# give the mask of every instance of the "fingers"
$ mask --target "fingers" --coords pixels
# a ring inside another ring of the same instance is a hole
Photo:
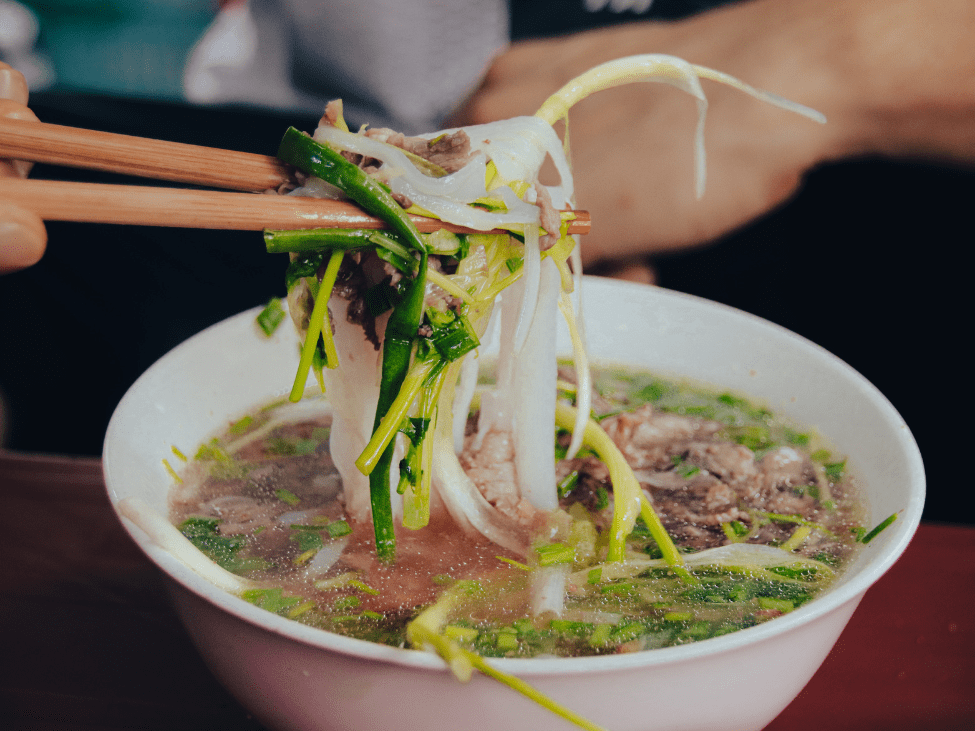
[[[35,214],[6,201],[0,201],[0,274],[14,271],[31,266],[39,261],[46,249],[47,235],[43,221]],[[28,89],[24,76],[6,64],[0,62],[0,117],[32,121],[37,121],[36,115],[26,106],[28,99]],[[32,166],[30,162],[15,160],[0,160],[0,177],[26,177]]]
[[[31,266],[39,261],[46,248],[47,236],[43,221],[35,214],[5,201],[0,201],[0,273],[8,273]]]
[[[23,75],[5,63],[0,62],[0,98],[11,100],[25,106],[28,104],[28,87],[25,79]]]
[[[0,117],[29,121],[38,121],[37,117],[29,108],[14,100],[8,99],[0,99]],[[0,177],[15,177],[26,178],[33,166],[32,162],[17,160],[0,160]]]

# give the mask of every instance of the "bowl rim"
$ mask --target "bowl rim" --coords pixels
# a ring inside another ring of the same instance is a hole
[[[849,580],[789,613],[770,621],[721,636],[683,645],[623,654],[564,658],[489,658],[490,663],[500,670],[522,676],[566,675],[613,672],[634,668],[694,661],[699,658],[732,652],[744,646],[764,642],[822,618],[850,602],[856,602],[898,560],[910,542],[920,522],[926,486],[922,459],[913,435],[889,400],[868,380],[844,361],[810,340],[768,320],[727,305],[659,287],[650,287],[654,296],[686,300],[705,307],[716,308],[774,330],[832,362],[832,366],[846,373],[887,417],[900,423],[898,445],[909,465],[910,498],[889,530],[893,533],[878,553]],[[302,624],[267,611],[209,582],[156,544],[140,528],[119,513],[113,489],[114,447],[119,418],[154,370],[184,348],[192,347],[215,329],[240,327],[243,321],[250,322],[263,307],[258,306],[229,317],[197,333],[158,359],[128,390],[113,413],[106,435],[103,453],[103,470],[108,496],[114,511],[135,543],[169,579],[239,619],[299,643],[368,660],[431,671],[450,672],[445,661],[430,651],[392,647],[352,638]],[[646,293],[647,285],[585,275],[586,288],[636,288]]]

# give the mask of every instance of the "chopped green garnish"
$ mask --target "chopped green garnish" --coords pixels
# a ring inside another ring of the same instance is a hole
[[[552,619],[549,626],[552,631],[569,636],[576,636],[581,637],[586,635],[592,631],[593,627],[591,623],[557,619]]]
[[[315,602],[311,600],[306,601],[293,607],[286,612],[286,616],[289,618],[294,619],[316,608],[317,606]]]
[[[357,579],[350,579],[347,584],[348,586],[368,594],[378,596],[380,592],[372,587]]]
[[[588,640],[588,645],[595,647],[603,647],[611,644],[610,639],[613,629],[613,625],[604,623],[601,623],[596,625]]]
[[[348,522],[344,520],[337,520],[326,525],[326,530],[331,538],[336,538],[348,535],[352,533],[352,529]]]
[[[282,613],[283,611],[295,606],[302,602],[302,597],[296,596],[284,596],[282,588],[273,588],[271,589],[252,589],[246,590],[241,594],[242,598],[251,603],[273,613]]]
[[[898,514],[896,513],[889,516],[883,521],[870,531],[865,533],[856,539],[863,544],[867,544],[888,527],[897,519]]]
[[[214,438],[209,442],[200,445],[194,458],[198,461],[219,461],[232,462],[233,458],[221,447],[218,439]]]
[[[668,385],[660,381],[653,380],[634,394],[635,399],[645,402],[657,402],[667,394],[670,389]]]
[[[740,521],[735,520],[727,522],[721,524],[722,529],[728,539],[734,542],[748,535],[750,531],[749,527]]]
[[[797,432],[787,427],[784,430],[785,438],[788,443],[797,446],[807,446],[810,441],[810,435],[806,433]]]
[[[176,484],[182,484],[183,480],[165,457],[161,461],[163,465],[167,472]]]
[[[824,471],[830,482],[837,482],[841,480],[845,470],[846,460],[829,463],[824,464]]]
[[[636,594],[636,587],[631,582],[619,582],[603,586],[600,588],[600,592],[605,595],[618,596],[631,596]]]
[[[766,448],[772,445],[773,443],[769,428],[765,426],[755,425],[748,425],[739,427],[731,427],[728,431],[730,438],[734,441],[754,451]]]
[[[299,566],[303,565],[311,560],[317,554],[320,549],[316,548],[310,548],[303,552],[293,559],[294,565]]]
[[[447,625],[444,629],[443,634],[450,639],[467,644],[473,644],[478,636],[478,630],[472,628],[455,625]]]
[[[450,312],[450,317],[446,318],[442,316],[433,318],[429,317],[435,310],[427,310],[428,321],[433,329],[430,339],[440,356],[447,362],[452,362],[462,357],[479,346],[480,342],[474,329],[467,317]]]
[[[279,488],[274,491],[277,498],[286,503],[293,506],[298,504],[300,500],[296,495],[287,489]]]
[[[229,433],[235,435],[243,435],[254,422],[254,418],[252,416],[248,415],[233,423],[231,425],[228,430]]]
[[[596,506],[596,511],[604,510],[609,504],[609,495],[608,491],[604,486],[600,485],[596,490],[597,501]]]
[[[717,396],[717,400],[722,403],[734,407],[748,407],[749,405],[747,401],[730,393],[726,392]]]
[[[572,563],[575,559],[575,552],[572,547],[559,543],[553,543],[536,547],[536,552],[540,566],[547,566],[564,563]]]
[[[346,596],[335,600],[333,604],[334,609],[339,611],[356,608],[361,604],[361,600],[355,596]]]
[[[792,611],[795,607],[793,601],[786,599],[771,597],[758,597],[757,601],[760,607],[764,609],[776,610],[785,613]]]
[[[317,551],[323,548],[324,544],[321,533],[304,530],[294,532],[289,539],[297,543],[299,552],[304,553],[310,551]]]
[[[557,486],[558,494],[560,498],[564,498],[568,496],[577,485],[580,475],[579,470],[573,470],[560,481]]]
[[[220,520],[212,517],[196,516],[186,519],[176,527],[195,546],[217,564],[229,571],[240,574],[267,567],[267,562],[262,559],[241,559],[238,554],[247,543],[247,537],[243,535],[222,535],[219,531]]]
[[[694,465],[687,463],[685,459],[679,455],[674,455],[671,459],[675,466],[675,470],[683,479],[689,479],[701,472],[700,468]]]
[[[512,631],[502,631],[497,634],[495,642],[498,649],[504,652],[510,652],[518,649],[518,640],[516,632]]]
[[[172,453],[179,459],[184,462],[188,462],[188,457],[180,450],[174,445],[172,445],[171,448]]]
[[[257,316],[256,321],[260,328],[266,336],[271,336],[285,318],[285,313],[279,298],[272,298]]]

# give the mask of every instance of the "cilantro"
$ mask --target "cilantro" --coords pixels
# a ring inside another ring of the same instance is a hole
[[[235,573],[244,573],[248,571],[266,567],[266,562],[260,560],[242,559],[238,555],[249,539],[242,535],[222,535],[219,531],[220,520],[213,517],[195,516],[185,519],[177,528],[195,546],[208,557],[223,568]]]
[[[274,588],[272,589],[252,589],[246,590],[241,594],[242,598],[251,603],[268,611],[275,613],[282,613],[286,610],[299,604],[303,598],[298,596],[284,596],[282,588]]]

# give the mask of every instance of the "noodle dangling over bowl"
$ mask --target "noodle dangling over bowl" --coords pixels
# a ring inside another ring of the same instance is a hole
[[[816,427],[847,460],[865,492],[867,526],[897,513],[897,520],[861,550],[827,591],[792,611],[763,624],[691,644],[632,653],[570,658],[492,659],[489,664],[523,680],[547,696],[607,729],[761,729],[791,701],[820,665],[867,589],[890,567],[906,547],[920,520],[925,485],[920,457],[907,426],[882,395],[851,368],[817,346],[768,322],[701,299],[628,283],[585,278],[581,287],[589,352],[593,362],[626,365],[745,394],[796,423]],[[218,586],[177,558],[146,531],[123,516],[125,529],[164,573],[183,623],[214,674],[261,722],[274,729],[569,729],[566,722],[480,673],[461,685],[436,654],[371,643],[309,627],[264,610]],[[249,311],[198,334],[160,360],[129,390],[115,413],[106,438],[104,460],[106,481],[113,506],[137,499],[159,516],[168,516],[172,476],[163,463],[174,445],[191,450],[256,408],[287,395],[298,360],[295,334],[283,327],[269,338],[259,332]],[[571,336],[560,322],[555,344],[559,353],[571,354]]]

